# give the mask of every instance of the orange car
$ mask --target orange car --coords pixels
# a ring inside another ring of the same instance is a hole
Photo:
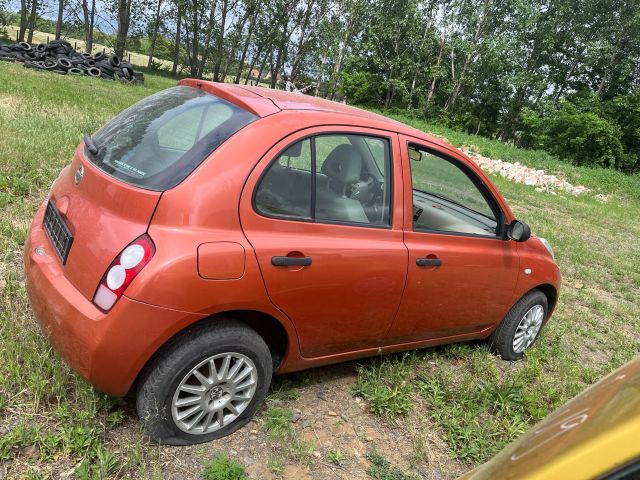
[[[72,163],[62,171],[36,215],[28,235],[24,258],[30,302],[47,337],[70,365],[102,391],[117,396],[135,392],[139,414],[152,438],[171,444],[191,444],[225,436],[246,424],[267,392],[273,372],[282,373],[377,354],[473,339],[489,339],[490,346],[505,359],[516,360],[532,345],[556,304],[561,278],[548,242],[531,235],[526,224],[515,219],[504,199],[482,171],[456,149],[411,127],[365,111],[299,94],[189,79],[147,98],[126,110],[78,147]]]

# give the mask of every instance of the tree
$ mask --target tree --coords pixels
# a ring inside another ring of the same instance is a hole
[[[151,40],[150,44],[148,64],[147,66],[150,68],[152,64],[153,58],[155,51],[155,47],[159,30],[160,24],[160,16],[162,5],[162,0],[157,0],[157,5],[155,13],[152,30],[150,36]]]
[[[182,0],[176,0],[176,14],[175,18],[176,24],[176,32],[174,40],[173,61],[172,70],[172,74],[176,74],[179,61],[180,61],[180,49],[181,31],[183,11],[183,4]]]
[[[64,14],[64,0],[58,0],[58,9],[56,26],[55,37],[56,40],[59,40],[61,36],[61,32]]]
[[[94,27],[96,8],[96,0],[91,0],[91,9],[88,5],[87,0],[82,0],[83,23],[83,27],[85,38],[85,51],[91,53],[93,49],[93,41]]]
[[[117,6],[117,27],[115,43],[114,47],[115,55],[121,58],[123,58],[125,51],[129,30],[131,23],[131,13],[133,0],[116,0]]]

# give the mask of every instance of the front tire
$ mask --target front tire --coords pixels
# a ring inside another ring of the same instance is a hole
[[[546,295],[539,290],[534,289],[521,298],[511,309],[496,329],[488,339],[489,348],[495,353],[499,354],[504,360],[513,361],[521,359],[525,353],[536,341],[547,317],[548,309],[548,301]]]
[[[190,445],[209,441],[227,436],[243,426],[252,418],[267,392],[271,381],[273,365],[269,350],[263,339],[252,329],[240,322],[224,319],[220,319],[189,327],[169,342],[143,371],[137,388],[136,401],[138,414],[148,434],[159,443],[174,445]]]

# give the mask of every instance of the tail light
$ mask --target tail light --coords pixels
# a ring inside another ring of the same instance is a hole
[[[93,298],[93,303],[104,311],[110,310],[136,276],[144,267],[154,255],[155,251],[155,247],[150,237],[146,233],[135,240],[124,249],[115,259],[111,264],[104,275]]]

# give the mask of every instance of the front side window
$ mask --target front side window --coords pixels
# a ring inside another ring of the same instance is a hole
[[[258,212],[268,216],[279,216],[312,221],[341,222],[372,225],[390,225],[391,173],[391,159],[388,139],[348,134],[320,135],[302,140],[290,146],[268,167],[255,192],[255,205]],[[369,143],[374,144],[378,159],[372,152]]]
[[[498,222],[494,210],[472,178],[473,173],[467,171],[456,163],[434,154],[416,145],[409,144],[409,153],[413,190],[413,222],[414,230],[426,230],[483,235],[496,235]]]
[[[213,95],[192,87],[179,86],[164,90],[144,99],[121,113],[95,134],[93,140],[98,150],[94,155],[85,148],[85,155],[93,163],[108,174],[129,184],[156,191],[161,191],[171,188],[181,182],[209,155],[225,141],[242,128],[258,118],[249,112]]]

